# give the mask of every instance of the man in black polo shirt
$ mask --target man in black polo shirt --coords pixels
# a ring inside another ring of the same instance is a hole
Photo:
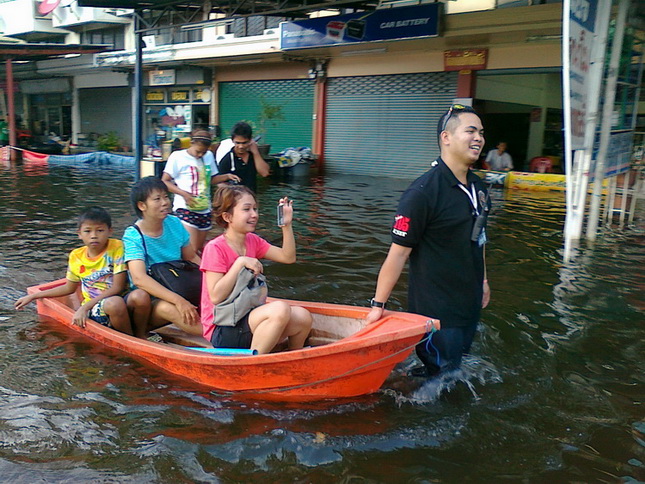
[[[463,354],[468,353],[474,337],[482,308],[489,304],[490,290],[486,277],[484,250],[486,239],[485,224],[491,201],[482,180],[469,169],[478,159],[484,144],[482,121],[472,108],[454,104],[439,120],[438,133],[441,156],[432,163],[430,170],[413,182],[401,197],[392,229],[392,245],[379,273],[375,295],[371,302],[372,309],[366,319],[368,324],[381,318],[385,304],[409,258],[409,311],[441,320],[441,329],[417,346],[417,354],[425,366],[412,370],[414,375],[432,376],[440,372],[459,368]]]
[[[241,179],[241,184],[246,186],[255,192],[257,187],[256,176],[258,173],[263,177],[268,176],[270,171],[269,165],[266,162],[255,148],[256,155],[251,152],[250,148],[252,141],[252,128],[248,123],[242,122],[238,122],[233,127],[231,133],[231,138],[233,143],[233,147],[230,152],[217,161],[219,174],[233,173]]]

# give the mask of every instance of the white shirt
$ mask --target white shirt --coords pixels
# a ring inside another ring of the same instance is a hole
[[[489,166],[490,170],[501,171],[507,168],[512,169],[513,168],[511,156],[506,152],[504,152],[500,155],[497,149],[489,151],[486,158],[486,162]]]
[[[234,142],[230,137],[221,141],[215,155],[216,162],[219,164],[223,157],[231,151],[234,146]]]
[[[218,174],[218,170],[212,152],[207,151],[203,157],[198,159],[189,154],[187,150],[180,150],[172,153],[168,159],[165,167],[164,172],[169,174],[173,179],[175,184],[181,189],[191,194],[195,198],[191,207],[187,206],[184,198],[180,195],[174,194],[173,210],[184,208],[197,213],[207,213],[211,211],[211,177]]]

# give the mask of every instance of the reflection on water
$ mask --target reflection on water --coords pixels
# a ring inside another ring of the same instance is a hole
[[[34,308],[16,314],[11,308],[26,286],[64,276],[67,252],[79,244],[75,231],[75,216],[85,205],[104,205],[112,214],[116,236],[134,220],[126,199],[133,179],[123,171],[51,167],[0,169],[0,440],[0,471],[7,482],[136,482],[237,482],[260,478],[273,481],[341,482],[359,480],[379,482],[460,481],[493,482],[501,480],[543,482],[645,480],[645,425],[642,407],[644,377],[642,331],[645,285],[642,223],[628,233],[603,235],[593,252],[581,248],[573,264],[561,264],[563,194],[494,193],[487,261],[494,299],[483,313],[482,330],[460,373],[434,383],[405,377],[406,370],[417,364],[412,357],[395,370],[379,393],[347,401],[300,405],[250,402],[214,395],[142,362],[97,346],[51,322],[37,322]],[[258,232],[277,243],[281,233],[274,224],[274,204],[284,194],[295,200],[299,264],[288,266],[266,263],[273,296],[365,305],[373,293],[377,273],[389,245],[388,229],[398,199],[408,182],[367,177],[333,176],[299,180],[274,179],[260,184],[261,219]],[[406,307],[405,276],[393,294],[393,308]]]

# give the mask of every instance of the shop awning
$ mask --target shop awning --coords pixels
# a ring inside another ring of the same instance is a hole
[[[97,53],[107,50],[110,46],[96,45],[48,43],[35,43],[8,41],[4,41],[0,38],[0,57],[4,60],[8,59],[24,61],[40,60],[64,55],[73,54]]]

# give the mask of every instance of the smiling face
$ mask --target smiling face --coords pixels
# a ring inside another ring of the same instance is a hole
[[[223,218],[228,224],[228,230],[232,230],[239,233],[245,233],[254,232],[258,221],[258,209],[256,199],[250,194],[244,193],[237,201],[231,212],[227,212],[223,214]]]
[[[446,130],[441,133],[442,146],[441,144],[442,157],[446,160],[471,165],[478,160],[484,145],[484,134],[481,119],[475,113],[465,112],[458,115],[454,115],[448,124]]]
[[[97,255],[104,251],[107,246],[110,235],[111,237],[112,231],[106,223],[92,220],[85,220],[78,229],[78,235],[88,249],[88,254],[92,257]]]
[[[166,218],[170,211],[171,204],[168,192],[164,190],[153,190],[144,202],[138,202],[138,207],[142,213],[144,219],[147,218],[154,218],[162,220]]]

